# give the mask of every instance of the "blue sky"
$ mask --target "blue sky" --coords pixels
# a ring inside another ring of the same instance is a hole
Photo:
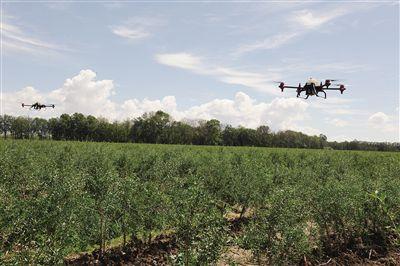
[[[399,6],[397,2],[356,3],[330,2],[235,3],[165,2],[142,3],[138,2],[68,3],[14,3],[10,1],[2,4],[2,40],[3,80],[2,111],[6,114],[48,117],[77,112],[105,117],[111,120],[121,120],[138,116],[145,112],[161,109],[170,113],[176,120],[216,118],[227,124],[255,127],[265,123],[275,130],[293,129],[310,134],[324,133],[331,140],[348,140],[399,141]],[[282,94],[274,81],[284,81],[289,84],[303,83],[310,76],[318,79],[339,78],[348,86],[344,94],[329,91],[327,100],[313,97],[308,100],[296,99],[294,91],[285,90]],[[56,103],[56,109],[37,112],[21,108],[19,103],[35,101]]]

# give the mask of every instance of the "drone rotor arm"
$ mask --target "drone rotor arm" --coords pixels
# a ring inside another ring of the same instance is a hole
[[[343,93],[346,89],[347,88],[343,85],[339,85],[341,86],[337,88],[327,88],[324,90],[336,90],[340,91],[341,94],[343,94]]]
[[[285,84],[284,88],[287,88],[298,89],[298,86],[286,86]]]
[[[347,89],[344,87],[342,88],[324,88],[324,90],[330,90],[343,91]]]

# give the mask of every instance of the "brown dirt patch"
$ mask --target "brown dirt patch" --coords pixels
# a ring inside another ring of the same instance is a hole
[[[176,242],[174,236],[160,235],[153,240],[151,244],[145,244],[138,240],[133,243],[131,243],[125,247],[117,247],[106,250],[103,256],[100,256],[98,249],[90,254],[86,253],[81,255],[67,258],[63,261],[65,265],[169,265],[168,260],[169,256],[177,253]]]

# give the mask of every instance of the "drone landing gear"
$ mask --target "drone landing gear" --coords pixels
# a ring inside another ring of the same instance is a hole
[[[324,93],[324,96],[323,97],[318,95],[318,93],[316,93],[316,96],[319,97],[326,99],[326,92],[324,91],[319,91]]]
[[[297,96],[297,98],[306,99],[308,99],[309,95],[305,96],[307,97],[303,97]]]
[[[297,98],[308,99],[309,95],[306,95],[306,97],[301,97],[299,92],[297,95]]]

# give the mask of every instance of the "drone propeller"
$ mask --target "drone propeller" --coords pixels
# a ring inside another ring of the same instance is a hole
[[[342,85],[346,87],[348,87],[352,85],[343,84],[339,83],[337,84],[333,84],[336,86],[342,86]]]
[[[342,79],[325,79],[331,81],[332,82],[336,82],[345,81]]]

